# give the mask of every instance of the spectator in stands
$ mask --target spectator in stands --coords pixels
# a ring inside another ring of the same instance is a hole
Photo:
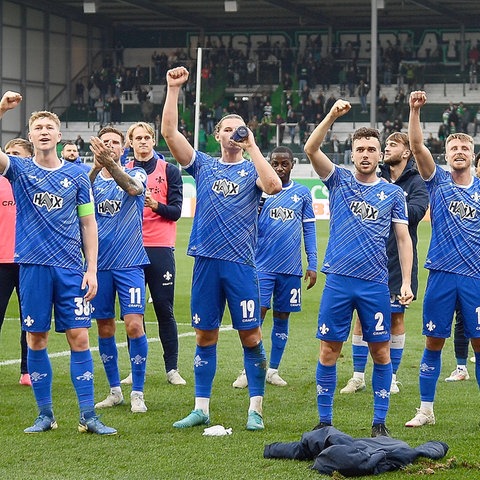
[[[77,109],[82,110],[84,110],[85,106],[84,99],[84,95],[85,87],[81,80],[78,80],[75,86],[75,92],[77,107]]]
[[[299,135],[300,144],[303,148],[304,143],[305,145],[306,137],[307,133],[309,129],[308,123],[304,115],[301,115],[301,117],[297,124]]]
[[[480,105],[477,109],[474,120],[474,130],[473,135],[474,137],[478,134],[477,133],[480,123]]]
[[[388,99],[386,95],[382,93],[382,95],[378,101],[378,120],[383,124],[384,124],[388,117]]]
[[[75,145],[76,145],[78,150],[79,156],[81,156],[85,154],[85,143],[83,139],[79,133],[75,141]]]
[[[112,124],[121,124],[122,122],[122,107],[119,96],[115,96],[111,99],[110,106],[111,120]]]
[[[96,116],[97,124],[98,122],[100,128],[102,128],[104,123],[104,114],[105,110],[104,105],[104,100],[100,95],[95,102],[94,107],[96,112]]]
[[[124,64],[124,47],[120,39],[116,41],[115,48],[115,52],[116,66],[121,68]]]
[[[331,137],[330,141],[331,145],[330,149],[333,155],[332,156],[332,162],[337,165],[340,163],[340,159],[341,149],[340,142],[336,134],[335,134]]]
[[[357,80],[357,76],[355,70],[356,69],[352,66],[348,69],[347,74],[347,85],[350,98],[351,97],[353,97],[355,93],[356,84]],[[327,108],[326,111],[330,111]]]
[[[405,106],[405,101],[406,99],[405,94],[403,88],[399,88],[394,100],[394,117],[399,117],[399,116],[403,119],[404,110]]]
[[[258,134],[259,124],[258,119],[256,115],[253,115],[247,124],[248,127],[252,132],[255,138],[256,138],[257,134]]]
[[[260,137],[260,147],[262,151],[263,152],[267,151],[269,146],[269,131],[270,129],[269,122],[268,118],[264,116],[262,119],[259,129]]]
[[[334,93],[331,93],[331,94],[327,100],[326,101],[324,111],[329,112],[332,106],[335,104],[336,100]]]
[[[344,142],[344,164],[347,165],[351,165],[352,163],[351,155],[352,153],[352,135],[350,132]]]
[[[276,127],[277,131],[276,133],[278,136],[278,145],[276,146],[280,146],[283,142],[284,135],[285,129],[285,119],[279,114],[277,114],[275,120]]]
[[[470,59],[469,72],[469,80],[470,84],[469,89],[472,90],[476,90],[478,89],[477,76],[477,63],[472,59]]]
[[[369,91],[369,87],[365,82],[363,79],[361,79],[358,86],[357,91],[360,100],[362,111],[361,109],[361,113],[368,113],[367,104],[367,96]],[[328,107],[326,110],[329,111]]]
[[[290,103],[287,107],[287,111],[286,120],[288,125],[290,137],[290,143],[292,144],[294,143],[295,133],[297,121],[297,116],[291,104]]]

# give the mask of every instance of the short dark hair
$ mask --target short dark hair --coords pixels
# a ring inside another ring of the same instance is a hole
[[[274,148],[270,154],[269,161],[271,161],[272,155],[276,153],[283,153],[288,155],[289,159],[293,165],[295,161],[292,150],[289,148],[285,146],[279,146],[275,148]]]
[[[357,129],[354,133],[352,138],[352,142],[359,139],[366,138],[376,138],[381,144],[380,138],[380,134],[378,130],[373,128],[367,127],[362,127]]]
[[[98,136],[99,138],[106,133],[114,133],[120,136],[123,145],[125,137],[123,133],[119,130],[114,127],[109,126],[105,126],[107,127],[103,127],[98,133]]]

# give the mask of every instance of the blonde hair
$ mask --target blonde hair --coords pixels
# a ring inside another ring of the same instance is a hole
[[[472,151],[473,153],[474,149],[474,142],[473,138],[469,135],[464,133],[451,133],[447,138],[445,143],[446,147],[452,140],[459,140],[462,142],[466,143],[470,143]]]
[[[224,120],[232,118],[233,119],[238,119],[245,123],[243,118],[240,115],[236,114],[228,114],[223,117],[220,120],[216,125],[214,129],[214,135],[218,134],[220,130],[222,124]]]
[[[29,141],[25,139],[21,138],[15,138],[6,143],[6,144],[4,148],[4,151],[6,151],[13,147],[18,146],[20,147],[27,152],[28,152],[31,158],[34,154],[34,149],[33,144]]]
[[[142,128],[146,130],[152,138],[155,145],[156,141],[155,136],[155,132],[151,125],[149,123],[145,122],[136,122],[129,127],[126,135],[128,139],[129,139],[131,143],[133,139],[133,131],[137,128]]]
[[[29,129],[31,129],[33,123],[37,120],[43,118],[45,118],[54,122],[58,129],[59,131],[60,129],[61,123],[59,118],[55,113],[47,111],[36,111],[31,114],[29,121]]]

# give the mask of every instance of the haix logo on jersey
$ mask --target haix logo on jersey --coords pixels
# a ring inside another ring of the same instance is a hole
[[[449,211],[454,215],[458,215],[462,219],[474,219],[476,216],[476,209],[473,207],[468,205],[463,202],[456,201],[452,201],[449,206]]]
[[[213,191],[224,195],[224,197],[235,195],[238,195],[239,191],[239,185],[226,179],[221,179],[223,180],[218,180],[213,183],[212,188]]]
[[[289,209],[282,207],[276,207],[278,208],[274,208],[270,209],[270,218],[274,219],[275,220],[280,220],[283,222],[294,219],[294,210]]]
[[[367,220],[371,221],[377,220],[378,216],[378,209],[368,204],[364,201],[360,202],[356,201],[350,204],[350,208],[354,215],[360,216],[362,220]]]
[[[49,211],[62,208],[63,204],[63,198],[49,193],[50,192],[45,192],[41,193],[36,193],[33,197],[33,204],[41,207],[45,207]]]
[[[113,216],[119,212],[120,210],[121,204],[122,202],[118,200],[105,200],[97,205],[97,210],[99,214],[105,215],[109,215]]]

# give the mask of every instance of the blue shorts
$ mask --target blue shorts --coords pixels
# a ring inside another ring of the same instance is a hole
[[[92,301],[92,318],[99,319],[108,319],[115,318],[115,304],[116,292],[118,294],[120,309],[120,315],[123,317],[128,314],[138,314],[143,315],[145,310],[145,280],[143,267],[133,267],[124,269],[99,271],[97,275],[98,281],[98,291],[96,296]]]
[[[20,293],[22,318],[22,329],[28,332],[46,332],[50,330],[52,318],[52,308],[54,309],[55,331],[60,332],[76,328],[89,328],[91,324],[90,315],[92,306],[83,298],[87,290],[81,290],[84,273],[79,270],[40,265],[20,264]]]
[[[391,313],[404,313],[407,307],[404,305],[402,305],[398,299],[396,294],[390,294]]]
[[[480,338],[480,330],[479,316],[480,308],[480,283],[479,279],[457,274],[431,270],[428,277],[423,306],[423,335],[440,338],[450,338],[453,318],[457,302],[464,319],[465,337],[470,338]]]
[[[297,312],[301,310],[301,277],[291,275],[276,273],[258,272],[258,276],[260,288],[261,306],[270,310],[272,295],[273,297],[273,310],[279,312]]]
[[[191,301],[192,327],[202,330],[214,330],[220,327],[227,301],[234,329],[241,330],[253,329],[261,325],[258,279],[255,267],[243,264],[222,260],[203,257],[195,257],[192,286]]]
[[[390,294],[387,285],[362,279],[334,274],[328,274],[322,296],[318,320],[318,327],[316,336],[318,339],[339,342],[345,342],[348,338],[352,321],[353,311],[356,310],[362,326],[363,338],[366,342],[384,342],[390,339],[391,316],[390,303]]]

